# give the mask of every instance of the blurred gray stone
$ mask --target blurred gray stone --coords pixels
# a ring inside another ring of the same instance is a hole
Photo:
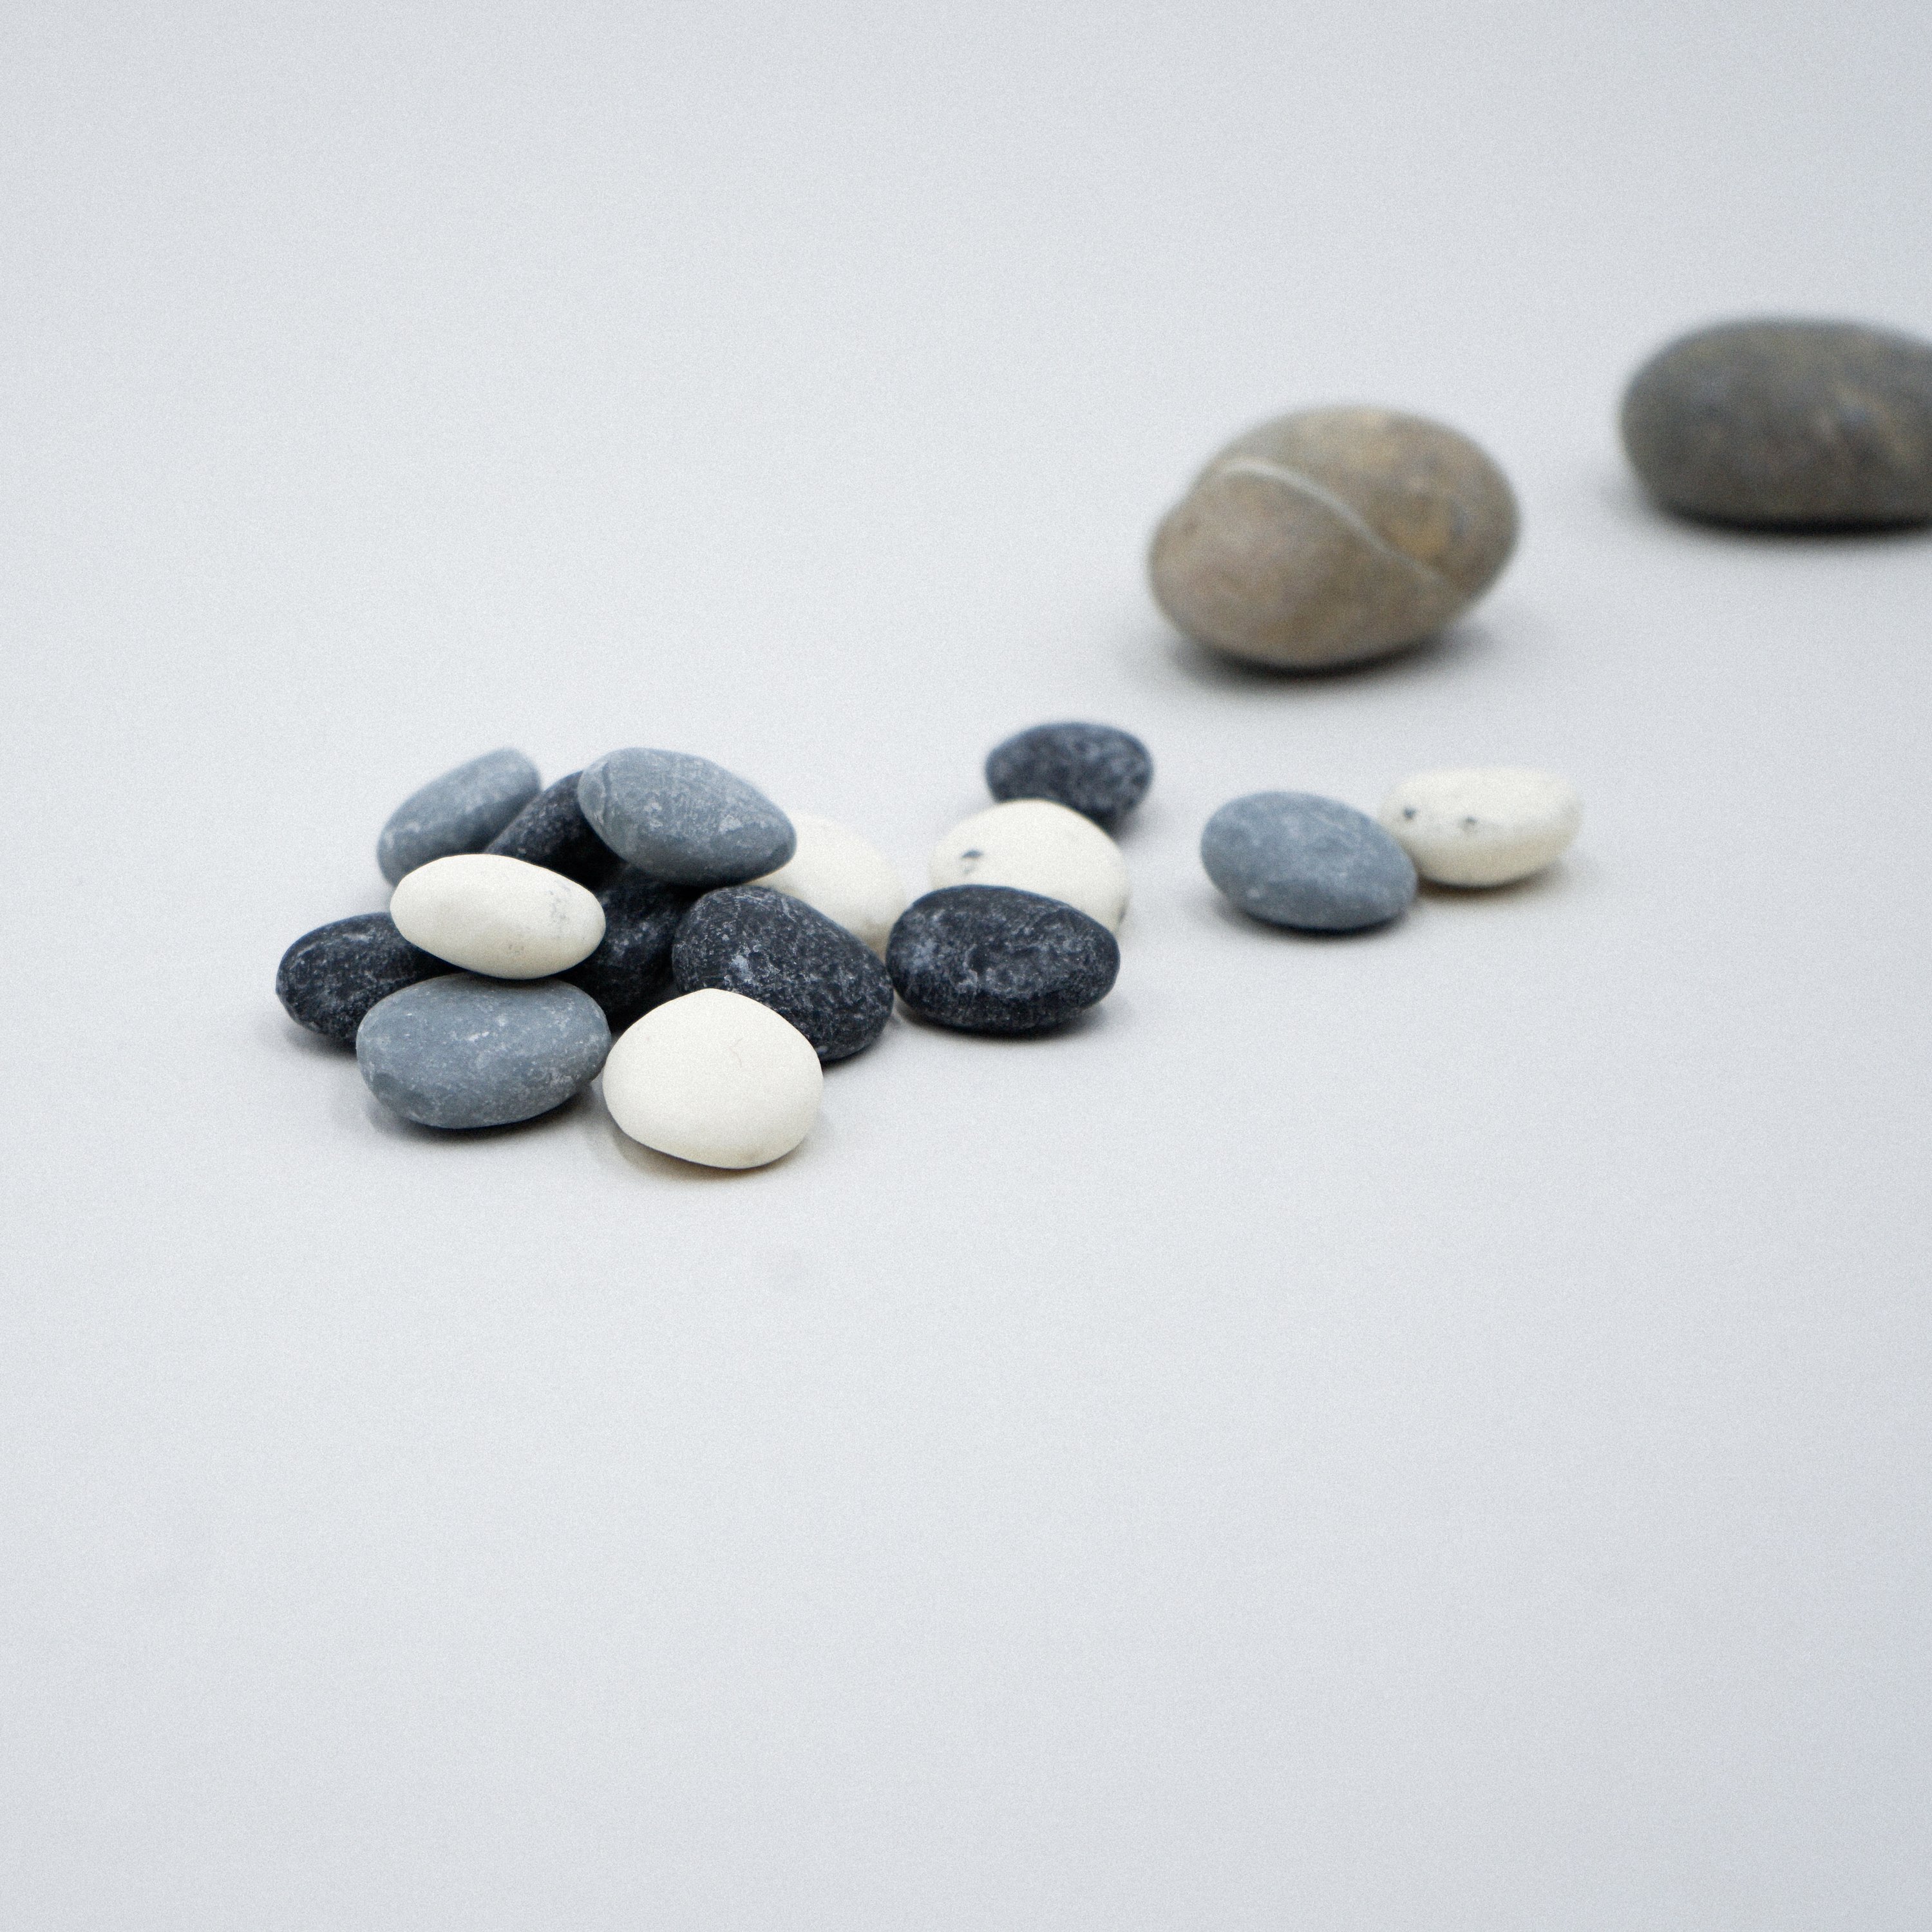
[[[1309,931],[1346,932],[1382,924],[1402,914],[1415,896],[1418,877],[1412,862],[1393,837],[1367,815],[1339,802],[1304,793],[1263,792],[1240,797],[1221,807],[1209,820],[1201,839],[1202,861],[1212,881],[1239,910],[1266,922]]]

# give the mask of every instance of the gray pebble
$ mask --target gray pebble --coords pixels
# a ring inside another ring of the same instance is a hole
[[[1748,526],[1840,528],[1904,524],[1932,520],[1932,344],[1902,334],[1850,322],[1762,320],[1734,322],[1702,329],[1667,344],[1636,373],[1623,400],[1621,427],[1625,448],[1646,488],[1664,507],[1694,518]]]
[[[892,1010],[893,986],[876,955],[852,933],[799,899],[769,886],[744,884],[709,892],[689,909],[678,931],[672,958],[676,986],[683,994],[707,988],[739,993],[772,1009],[804,1035],[824,1063],[843,1060],[872,1045],[884,1029]]]
[[[794,856],[796,836],[786,815],[751,784],[708,760],[694,755],[657,749],[632,748],[609,753],[587,767],[578,779],[578,800],[586,818],[602,841],[630,863],[655,878],[682,884],[712,886],[739,883],[777,870]]]
[[[1414,866],[1395,838],[1368,816],[1341,802],[1309,794],[1276,791],[1249,794],[1222,806],[1208,822],[1201,841],[1202,862],[1214,884],[1240,910],[1267,922],[1307,931],[1342,932],[1381,925],[1397,916],[1410,904],[1418,888]]]
[[[605,917],[604,938],[590,956],[563,976],[592,996],[604,1011],[614,1035],[622,1031],[672,988],[670,955],[678,927],[694,896],[694,890],[652,878],[634,868],[621,866],[618,874],[596,895]]]
[[[932,1021],[958,1030],[1011,1035],[1036,1033],[1064,1023],[1104,998],[1117,978],[1120,958],[1117,941],[1104,926],[1064,902],[1012,887],[963,884],[933,891],[915,902],[896,921],[888,943],[886,964],[895,989],[908,1005]]]
[[[276,978],[276,994],[291,1018],[305,1028],[344,1046],[352,1046],[361,1020],[376,1003],[404,988],[448,973],[448,964],[404,939],[387,912],[358,915],[335,921],[304,934],[289,947],[280,962]]]
[[[395,810],[382,830],[377,847],[377,861],[385,878],[393,886],[410,872],[440,858],[481,851],[512,820],[540,789],[541,779],[536,766],[522,752],[506,747],[472,760],[422,786]]]
[[[622,861],[599,838],[584,815],[577,796],[580,773],[572,772],[538,794],[484,849],[490,854],[513,857],[554,871],[595,892],[608,884],[622,868]]]
[[[506,982],[453,974],[392,994],[371,1009],[360,1025],[356,1042],[358,1068],[370,1090],[384,1104],[412,1122],[438,1128],[467,1129],[505,1125],[547,1113],[583,1090],[600,1070],[611,1042],[610,1030],[597,1004],[579,988],[555,981]]]
[[[996,746],[986,760],[986,779],[994,796],[1002,802],[1017,799],[1044,799],[1061,804],[1108,828],[1142,802],[1151,784],[1154,766],[1148,748],[1136,736],[1115,728],[1090,723],[1065,722],[1038,725],[1016,734]]]

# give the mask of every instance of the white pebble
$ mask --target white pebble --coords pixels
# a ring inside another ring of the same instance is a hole
[[[407,873],[395,888],[390,904],[391,917],[404,939],[436,957],[480,975],[528,980],[562,972],[588,957],[604,937],[605,915],[596,897],[580,884],[547,868],[505,856],[475,854],[440,858]]]
[[[604,1101],[614,1121],[628,1136],[659,1151],[700,1165],[736,1170],[761,1166],[788,1154],[804,1139],[817,1116],[824,1081],[819,1057],[804,1036],[775,1012],[739,993],[706,988],[669,1000],[634,1023],[613,1046],[603,1070]]]
[[[1088,914],[1112,932],[1118,932],[1126,908],[1130,885],[1125,862],[1113,840],[1085,816],[1049,800],[1024,799],[999,804],[964,820],[938,842],[930,858],[930,878],[935,889],[968,884],[1010,886],[1057,898]]]
[[[836,821],[809,814],[788,812],[798,840],[794,856],[784,866],[752,882],[776,889],[800,899],[854,934],[882,957],[892,926],[908,903],[906,890],[891,859],[860,835]]]
[[[1436,884],[1468,887],[1496,886],[1524,879],[1546,868],[1568,848],[1581,824],[1582,802],[1574,786],[1558,775],[1525,767],[1435,770],[1409,777],[1388,794],[1379,811],[1380,822],[1406,849],[1421,877]]]

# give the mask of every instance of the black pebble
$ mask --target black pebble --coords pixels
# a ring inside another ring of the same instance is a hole
[[[596,835],[581,810],[578,796],[578,772],[573,772],[554,783],[533,798],[485,849],[490,854],[510,856],[555,871],[595,892],[612,883],[624,863]]]
[[[1154,770],[1150,754],[1141,740],[1123,730],[1091,723],[1066,722],[1039,725],[1010,736],[994,748],[986,764],[986,779],[994,797],[1000,801],[1034,798],[1052,800],[1082,813],[1104,826],[1110,826],[1142,802],[1150,784]]]
[[[744,884],[710,892],[691,908],[678,932],[672,961],[680,992],[715,988],[740,993],[775,1010],[806,1037],[824,1062],[837,1061],[856,1054],[876,1041],[892,1013],[892,986],[877,956],[856,936],[802,901],[770,887]]]
[[[914,903],[895,924],[888,943],[886,964],[893,986],[908,1004],[934,1022],[961,1030],[1004,1034],[1028,1034],[1062,1024],[1102,999],[1114,983],[1120,961],[1118,943],[1102,925],[1062,901],[1004,886],[962,885],[931,892]]]
[[[560,976],[587,992],[603,1010],[614,1035],[623,1030],[669,988],[671,949],[678,926],[695,896],[691,890],[655,879],[627,866],[597,896],[606,916],[605,938],[581,964]]]
[[[352,1046],[363,1017],[375,1004],[398,991],[451,970],[448,964],[405,940],[386,911],[353,916],[317,928],[294,941],[282,957],[276,976],[275,991],[284,1008],[298,1024],[334,1042]]]

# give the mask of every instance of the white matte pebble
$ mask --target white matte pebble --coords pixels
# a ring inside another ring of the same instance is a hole
[[[805,1036],[770,1008],[734,992],[704,988],[660,1005],[629,1027],[612,1048],[602,1071],[605,1107],[622,1132],[647,1147],[700,1165],[738,1170],[764,1166],[789,1153],[804,1139],[817,1116],[824,1080],[819,1057]]]
[[[860,835],[837,822],[812,814],[787,812],[798,840],[794,856],[784,866],[753,882],[793,896],[852,932],[882,957],[892,926],[908,904],[908,893],[891,859]]]
[[[1380,808],[1379,821],[1405,848],[1421,877],[1434,883],[1466,887],[1492,887],[1526,878],[1552,864],[1571,843],[1581,824],[1582,802],[1574,786],[1558,775],[1527,768],[1492,767],[1434,770],[1412,776],[1390,793]]]
[[[505,856],[476,854],[442,857],[406,873],[392,894],[389,915],[404,939],[436,957],[480,975],[512,980],[537,979],[564,971],[586,958],[604,937],[605,914],[596,897],[579,884],[544,868]]]
[[[1024,799],[1001,803],[965,819],[938,842],[930,858],[930,878],[935,889],[970,884],[1000,886],[1039,893],[1073,905],[1114,932],[1118,931],[1126,908],[1130,885],[1125,862],[1114,841],[1088,818],[1052,800]]]

